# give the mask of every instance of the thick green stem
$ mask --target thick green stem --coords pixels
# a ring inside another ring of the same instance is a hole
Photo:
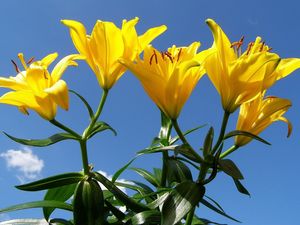
[[[82,135],[82,139],[85,140],[87,139],[90,133],[98,119],[102,111],[104,104],[105,104],[108,93],[108,90],[104,89],[103,90],[103,91],[101,99],[96,112],[93,117],[89,125],[85,130]]]
[[[175,119],[171,121],[173,122],[172,123],[179,137],[183,143],[184,144],[188,146],[191,154],[201,163],[205,162],[204,161],[200,155],[196,153],[194,149],[192,147],[188,142],[182,132],[180,128],[176,119]]]
[[[208,164],[207,166],[206,163],[202,163],[204,164],[201,164],[201,167],[200,172],[198,178],[198,182],[202,183],[205,179],[206,177],[207,172],[209,168]]]
[[[230,114],[229,112],[225,111],[224,112],[223,119],[220,132],[218,139],[214,147],[212,153],[213,151],[213,154],[217,151],[219,147],[223,140],[225,133],[228,121]]]
[[[54,119],[50,120],[49,122],[57,127],[58,127],[63,130],[71,134],[79,139],[81,138],[81,135],[80,135],[71,129],[62,124],[56,120]]]
[[[233,152],[239,148],[239,146],[235,145],[234,145],[228,149],[220,155],[220,159],[225,158],[225,157]]]
[[[189,212],[187,216],[185,225],[191,225],[193,220],[195,210],[195,206],[194,208],[192,208],[190,212]]]
[[[86,140],[81,140],[80,143],[81,150],[82,162],[85,176],[86,174],[87,176],[90,172],[89,163],[88,161],[87,146]]]
[[[169,157],[168,153],[167,151],[163,151],[162,153],[163,157],[163,163],[162,170],[161,181],[160,186],[162,187],[166,187],[167,181],[166,183],[167,179],[167,161]]]

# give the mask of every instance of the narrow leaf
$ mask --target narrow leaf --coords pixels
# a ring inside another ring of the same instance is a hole
[[[106,187],[110,192],[114,194],[114,196],[118,199],[129,208],[133,210],[135,212],[139,212],[147,210],[149,210],[150,209],[146,206],[140,203],[136,202],[124,193],[109,180],[104,176],[101,174],[97,172],[94,172],[95,179],[96,179]]]
[[[162,205],[165,201],[169,195],[169,193],[164,193],[164,194],[160,196],[155,200],[147,205],[150,209],[154,209]]]
[[[172,158],[168,158],[170,159],[167,159],[167,175],[169,183],[175,182],[180,183],[187,180],[193,180],[191,171],[190,170],[184,163],[177,159]]]
[[[150,210],[148,211],[144,211],[139,213],[135,215],[131,218],[132,225],[150,224],[160,224],[161,215],[159,211],[154,210]]]
[[[214,135],[214,131],[213,127],[210,127],[210,128],[206,136],[203,147],[203,154],[205,158],[210,154],[212,147],[213,139]]]
[[[219,160],[219,165],[222,170],[223,171],[230,176],[234,178],[239,180],[244,179],[243,175],[242,174],[238,168],[232,160],[228,159],[223,159]]]
[[[15,205],[2,209],[0,209],[0,213],[5,213],[13,211],[22,210],[26,209],[37,208],[48,207],[61,209],[71,211],[73,210],[72,206],[69,204],[58,201],[54,201],[46,200],[48,201],[43,200],[45,201],[37,201],[31,202]]]
[[[146,170],[145,169],[137,168],[129,168],[132,170],[136,172],[141,176],[144,178],[155,187],[161,186],[160,185],[159,180],[157,180],[155,176]]]
[[[131,160],[124,166],[117,171],[113,176],[111,180],[113,183],[117,180],[122,173],[127,169],[136,158],[136,157]]]
[[[234,218],[230,216],[224,212],[220,210],[210,203],[204,199],[200,199],[202,200],[200,202],[207,207],[212,210],[223,216],[232,220],[236,222],[242,223],[241,222]]]
[[[234,179],[233,177],[233,180],[239,192],[243,194],[248,195],[249,197],[251,196],[249,192],[242,184],[238,179]]]
[[[246,136],[261,142],[268,145],[272,145],[267,141],[265,140],[260,137],[249,132],[237,130],[230,132],[224,136],[224,139],[226,139],[239,135]]]
[[[49,222],[49,223],[55,225],[53,224],[57,225],[55,224],[60,225],[73,225],[73,223],[67,220],[59,218],[53,218],[55,219],[51,219]]]
[[[22,139],[14,137],[4,132],[3,132],[5,135],[14,141],[21,144],[31,146],[39,147],[43,147],[51,145],[64,140],[72,139],[77,140],[77,137],[73,136],[72,134],[66,133],[58,133],[49,137],[45,139]]]
[[[189,211],[197,205],[202,198],[205,192],[205,187],[199,184],[195,183],[191,181],[185,181],[176,186],[174,190],[173,190],[165,201],[162,208],[162,225],[173,225],[180,221]]]
[[[67,173],[49,177],[47,178],[32,182],[27,184],[16,186],[18,189],[26,191],[34,191],[45,190],[47,189],[60,187],[66,185],[77,183],[83,179],[84,177],[85,176],[81,173],[77,173],[73,172],[74,173]]]
[[[185,136],[193,132],[206,126],[206,124],[199,126],[188,130],[184,132],[183,133],[184,137]],[[175,136],[175,137],[171,139],[170,144],[171,145],[172,145],[177,142],[180,138],[177,136]]]
[[[75,184],[65,185],[60,187],[49,189],[46,193],[44,200],[53,200],[57,201],[64,202],[71,198],[74,193],[74,191],[76,187],[76,183],[73,183]],[[52,208],[46,207],[48,208],[43,208],[43,210],[44,218],[48,221],[50,216],[55,209],[56,208]]]
[[[117,133],[109,124],[108,124],[102,121],[97,121],[94,126],[93,130],[92,131],[89,135],[88,138],[90,138],[96,134],[103,131],[107,130],[111,130],[116,137]]]
[[[90,118],[93,118],[94,114],[94,113],[91,107],[87,101],[86,102],[85,98],[78,93],[73,90],[69,90],[70,92],[74,94],[83,102],[87,109],[89,114]]]

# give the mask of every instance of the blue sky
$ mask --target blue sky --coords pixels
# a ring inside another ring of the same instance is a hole
[[[295,0],[278,1],[200,0],[181,1],[177,0],[154,0],[150,1],[122,0],[117,1],[89,0],[81,1],[77,0],[25,1],[10,0],[2,3],[0,10],[1,37],[0,46],[0,76],[16,75],[10,59],[17,60],[17,54],[22,51],[27,58],[34,56],[37,60],[52,52],[59,52],[59,58],[76,52],[70,39],[68,29],[60,23],[60,19],[73,19],[83,22],[90,33],[97,19],[115,22],[119,27],[122,19],[141,18],[136,30],[141,34],[148,28],[164,24],[168,25],[168,30],[153,42],[154,46],[163,50],[174,44],[179,45],[187,45],[194,41],[202,42],[201,50],[209,47],[213,41],[212,36],[205,22],[206,18],[212,18],[219,23],[232,41],[239,40],[243,34],[246,42],[254,40],[256,36],[261,36],[282,58],[293,57],[300,57],[300,26],[299,3]],[[275,225],[294,224],[298,219],[300,195],[298,191],[300,187],[299,175],[300,167],[299,160],[300,119],[300,97],[299,92],[300,70],[270,88],[269,94],[290,99],[294,104],[286,115],[293,124],[293,132],[290,138],[286,139],[287,129],[284,123],[276,123],[260,135],[273,144],[269,146],[254,142],[229,157],[242,169],[245,179],[243,183],[251,193],[251,198],[241,195],[235,190],[232,180],[223,174],[207,186],[207,194],[218,200],[227,212],[241,220],[246,225]],[[99,134],[89,145],[89,157],[96,169],[112,174],[134,156],[137,151],[149,145],[152,139],[158,133],[160,116],[157,109],[144,92],[136,78],[128,71],[113,88],[110,94],[101,119],[113,126],[119,133],[115,138],[110,132]],[[69,141],[45,148],[24,148],[0,134],[0,187],[0,207],[42,198],[42,193],[27,193],[16,190],[12,186],[20,184],[20,180],[36,179],[60,173],[81,170],[80,152],[77,144]],[[179,122],[183,130],[207,123],[218,130],[222,114],[220,98],[206,77],[201,80],[182,111]],[[13,106],[0,105],[0,129],[15,136],[25,138],[44,138],[60,131],[32,112],[26,117]],[[95,77],[87,65],[82,62],[78,68],[69,68],[62,78],[67,81],[69,88],[77,91],[87,98],[91,105],[97,107],[101,92]],[[69,112],[58,111],[57,119],[81,132],[87,124],[88,116],[80,101],[72,96]],[[149,169],[160,166],[160,154],[139,158],[134,165]],[[0,221],[6,218],[41,217],[40,210],[28,210],[0,216]],[[200,206],[199,215],[221,223],[236,224]],[[188,137],[195,148],[201,146],[205,134],[209,126]],[[20,154],[32,160],[24,166],[19,162],[6,161],[10,154]],[[237,114],[230,119],[228,130],[234,130]],[[122,178],[131,179],[137,177],[131,172],[126,172]],[[0,90],[1,95],[6,90]]]

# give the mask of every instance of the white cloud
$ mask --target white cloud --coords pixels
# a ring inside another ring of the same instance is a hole
[[[4,158],[6,162],[8,168],[16,169],[16,170],[20,173],[16,175],[17,177],[20,181],[22,183],[35,179],[39,176],[44,166],[44,162],[43,160],[38,158],[38,156],[33,153],[31,149],[27,148],[22,149],[24,150],[16,150],[10,149],[5,152],[0,154],[0,157]]]
[[[48,224],[45,220],[37,219],[15,219],[17,220],[12,220],[1,222],[0,221],[0,225],[13,225],[11,224],[18,225],[48,225]]]

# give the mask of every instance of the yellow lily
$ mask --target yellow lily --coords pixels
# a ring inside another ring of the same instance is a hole
[[[242,103],[252,100],[260,93],[274,84],[275,81],[281,79],[300,67],[300,59],[294,58],[286,59],[282,59],[276,54],[270,52],[271,48],[270,48],[262,42],[260,37],[256,38],[255,42],[251,42],[245,52],[242,53],[241,48],[244,38],[237,42],[231,43],[230,41],[219,25],[211,19],[206,21],[212,32],[214,37],[214,43],[211,49],[211,53],[205,60],[204,66],[208,75],[221,97],[224,110],[230,113],[234,112]]]
[[[70,28],[70,34],[75,47],[81,55],[85,56],[88,64],[96,75],[99,85],[104,89],[109,90],[127,69],[118,62],[119,58],[123,58],[131,61],[135,59],[150,42],[166,30],[166,26],[163,25],[158,27],[152,28],[147,31],[142,35],[138,36],[135,27],[139,19],[135,18],[129,21],[123,19],[122,27],[121,29],[111,22],[106,22],[98,20],[95,25],[91,35],[87,35],[85,27],[82,23],[72,20],[62,20],[63,24]]]
[[[205,72],[202,66],[194,58],[205,58],[206,50],[197,54],[197,50],[200,46],[200,42],[195,42],[190,45],[191,46],[178,48],[174,45],[165,52],[160,52],[151,46],[147,46],[144,51],[144,60],[138,58],[136,62],[124,59],[120,60],[141,82],[145,90],[150,97],[165,114],[167,116],[172,119],[176,119],[179,115],[182,108],[199,80]]]
[[[258,135],[271,124],[276,121],[285,121],[288,125],[288,137],[292,130],[292,125],[283,115],[289,108],[291,106],[291,102],[287,99],[285,99],[274,97],[268,97],[264,99],[262,93],[253,100],[249,102],[243,103],[240,108],[240,111],[236,128],[238,130],[249,132],[255,135]],[[235,146],[242,146],[253,140],[249,137],[238,135],[235,139]]]
[[[79,59],[79,55],[71,55],[67,56],[57,63],[50,74],[47,67],[57,58],[58,54],[56,53],[50,54],[39,61],[35,61],[29,65],[25,62],[24,56],[21,52],[18,56],[25,70],[21,72],[15,63],[14,64],[18,73],[15,77],[4,78],[6,77],[0,77],[0,87],[12,89],[13,91],[8,92],[0,97],[0,103],[13,105],[18,107],[23,114],[29,114],[27,109],[31,109],[35,111],[43,118],[47,120],[51,120],[55,117],[57,109],[57,105],[66,110],[68,110],[69,105],[68,88],[66,82],[60,79],[62,75],[68,66],[76,66],[77,64],[73,59]]]

